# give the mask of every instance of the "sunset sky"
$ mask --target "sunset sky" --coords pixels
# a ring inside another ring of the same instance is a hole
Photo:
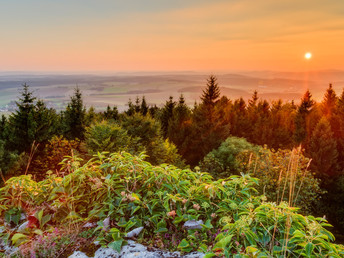
[[[128,71],[178,71],[185,70],[200,71],[253,70],[276,70],[303,71],[307,69],[344,69],[344,0],[207,0],[82,0],[9,0],[0,2],[0,23],[1,39],[0,50],[0,71]],[[313,56],[309,61],[304,58],[305,52],[311,52]]]

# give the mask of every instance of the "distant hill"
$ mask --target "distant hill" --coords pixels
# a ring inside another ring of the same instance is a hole
[[[188,104],[192,105],[195,101],[199,101],[199,97],[206,84],[206,80],[209,74],[192,72],[140,73],[96,74],[59,74],[17,73],[9,73],[1,72],[0,77],[0,110],[6,110],[6,106],[12,101],[17,99],[19,90],[25,81],[35,93],[35,94],[47,101],[50,106],[59,109],[65,106],[76,85],[82,90],[87,107],[92,106],[99,110],[103,109],[108,105],[117,105],[120,110],[125,110],[129,97],[133,102],[137,96],[145,95],[148,103],[160,105],[164,104],[170,95],[177,99],[180,94],[184,95]],[[258,91],[259,97],[269,100],[281,99],[285,101],[293,100],[297,103],[307,88],[309,88],[315,99],[320,101],[329,83],[333,84],[334,88],[339,95],[344,87],[344,71],[338,70],[321,70],[323,71],[297,72],[250,71],[232,73],[216,73],[222,93],[231,99],[242,97],[246,99],[250,98],[254,90]]]

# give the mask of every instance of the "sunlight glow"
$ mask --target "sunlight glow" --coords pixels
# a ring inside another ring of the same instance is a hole
[[[307,52],[305,55],[305,59],[309,59],[307,60],[311,59],[312,55],[310,52]]]

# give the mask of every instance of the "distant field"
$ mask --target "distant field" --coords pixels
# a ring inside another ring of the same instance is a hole
[[[27,83],[37,96],[43,99],[52,106],[58,109],[64,108],[77,85],[82,91],[86,107],[94,106],[98,110],[102,110],[108,105],[117,105],[120,110],[124,110],[130,98],[134,103],[136,97],[145,96],[149,104],[163,105],[170,95],[177,99],[183,93],[188,104],[193,105],[195,101],[198,101],[206,84],[207,74],[191,73],[170,74],[123,74],[110,76],[86,75],[10,75],[0,74],[0,107],[4,107],[12,101],[17,101],[22,83]],[[344,85],[344,71],[319,71],[321,72],[297,73],[253,72],[247,72],[239,74],[216,74],[222,94],[232,99],[242,97],[246,99],[250,98],[254,90],[257,90],[260,97],[269,100],[280,99],[284,101],[299,100],[306,89],[310,89],[315,99],[321,100],[329,83],[333,83],[334,89],[340,94]]]

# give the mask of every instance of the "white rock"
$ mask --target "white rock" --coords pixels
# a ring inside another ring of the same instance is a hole
[[[106,232],[110,227],[110,218],[108,217],[104,219],[103,222],[103,228]]]
[[[189,220],[184,223],[184,227],[187,229],[202,229],[202,224],[204,224],[202,220],[197,221],[195,220]]]
[[[119,257],[119,253],[114,250],[111,248],[105,248],[101,247],[103,248],[99,248],[95,253],[94,257],[97,258],[115,258]]]
[[[26,231],[24,230],[28,228],[29,221],[27,221],[25,222],[18,227],[17,232],[22,233],[23,233]]]
[[[12,255],[14,256],[19,250],[19,248],[17,247],[12,246],[5,244],[0,238],[0,249],[4,251],[3,253],[5,256],[3,257],[12,257]]]
[[[140,228],[137,228],[127,233],[126,237],[130,238],[137,237],[143,229],[143,227],[138,227]]]
[[[21,213],[20,221],[21,220],[25,220],[26,218],[26,217],[25,213]]]
[[[82,227],[85,228],[92,228],[97,226],[97,224],[93,222],[88,222]]]
[[[89,258],[86,254],[80,251],[76,251],[71,255],[67,257],[69,258]]]
[[[198,252],[194,252],[187,254],[182,257],[186,258],[202,258],[206,255],[205,254]]]
[[[128,245],[122,247],[121,254],[119,255],[123,256],[122,255],[134,252],[143,252],[147,251],[147,249],[146,247],[131,240],[129,240],[128,243]]]

